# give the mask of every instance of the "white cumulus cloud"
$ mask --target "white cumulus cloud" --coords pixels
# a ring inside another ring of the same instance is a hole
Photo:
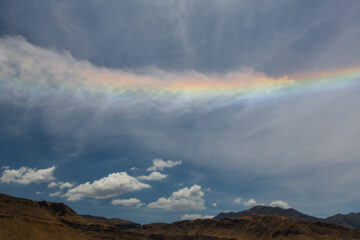
[[[168,175],[160,173],[161,172],[152,172],[150,175],[146,176],[142,176],[138,177],[139,179],[144,180],[151,181],[158,180],[162,180],[168,177]]]
[[[27,185],[27,184],[36,183],[48,182],[53,180],[54,178],[53,173],[56,167],[54,166],[46,169],[38,169],[34,168],[22,167],[18,169],[5,169],[0,179],[1,183],[15,183]]]
[[[154,159],[153,162],[153,166],[147,169],[147,171],[154,171],[163,170],[165,168],[171,168],[182,164],[182,162],[181,160],[177,161],[173,161],[169,160],[165,161],[161,159]]]
[[[204,193],[199,185],[194,185],[190,188],[186,187],[181,189],[177,191],[172,193],[170,197],[168,198],[161,197],[156,201],[149,204],[148,205],[149,208],[159,208],[167,210],[185,210],[183,211],[190,210],[202,210],[206,209],[204,199],[203,200]]]
[[[74,201],[81,200],[84,198],[91,198],[102,199],[114,197],[118,196],[126,192],[138,191],[143,189],[150,188],[150,185],[140,182],[137,178],[130,176],[125,172],[119,172],[110,174],[106,177],[102,178],[91,183],[87,182],[79,185],[73,188],[68,190],[64,196],[70,201]]]
[[[250,199],[242,204],[244,204],[244,206],[253,206],[257,204],[257,202],[252,198]]]
[[[287,202],[280,200],[275,200],[277,201],[272,201],[270,204],[270,206],[274,207],[278,207],[286,209],[290,208],[290,206]]]
[[[74,187],[75,184],[74,183],[66,182],[59,182],[59,188],[62,189],[66,188],[70,188]]]
[[[50,182],[48,185],[48,188],[53,188],[59,185],[57,183],[53,181],[54,182]]]
[[[122,206],[138,208],[144,205],[144,203],[142,203],[139,199],[135,198],[131,198],[129,199],[116,199],[112,200],[111,204],[114,205],[122,205]]]
[[[200,214],[186,214],[182,216],[181,219],[182,220],[187,220],[202,219],[210,219],[214,217],[215,216],[207,215],[203,216]]]

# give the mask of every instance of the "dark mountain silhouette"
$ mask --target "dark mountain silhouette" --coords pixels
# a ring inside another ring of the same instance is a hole
[[[125,220],[114,218],[110,219],[87,215],[79,215],[65,204],[42,201],[33,201],[0,194],[0,239],[13,240],[23,239],[30,240],[93,240],[97,239],[118,240],[231,240],[280,239],[307,240],[323,239],[332,240],[338,239],[349,240],[360,240],[360,231],[322,222],[306,221],[279,216],[256,215],[261,210],[257,209],[255,215],[244,216],[236,218],[214,219],[201,219],[190,221],[180,221],[169,224],[165,223],[157,223],[142,225]],[[347,215],[343,215],[341,219],[345,219],[353,225],[356,221]],[[286,211],[291,216],[304,216],[295,211]],[[266,211],[275,211],[273,208]],[[277,213],[283,211],[276,209]]]
[[[304,214],[296,210],[291,208],[287,209],[280,208],[278,207],[262,206],[258,205],[260,206],[255,206],[247,210],[241,211],[242,212],[237,212],[221,213],[216,216],[215,215],[215,219],[234,218],[242,217],[246,216],[257,215],[276,216],[280,216],[295,219],[309,221],[313,222],[318,221],[322,221],[323,219]]]
[[[257,206],[240,212],[236,212],[220,213],[214,218],[216,219],[235,218],[254,215],[279,216],[285,217],[289,218],[313,222],[323,222],[350,228],[360,229],[360,213],[351,213],[346,215],[340,214],[335,215],[327,218],[319,218],[302,213],[292,208],[286,209],[281,208],[277,207],[263,206]]]
[[[339,214],[326,218],[324,221],[328,223],[346,227],[351,228],[360,229],[360,213],[349,213],[351,214],[342,215],[344,214]]]

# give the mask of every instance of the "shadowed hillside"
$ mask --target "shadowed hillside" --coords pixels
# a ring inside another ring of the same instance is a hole
[[[279,216],[251,215],[237,218],[215,219],[201,219],[190,221],[182,221],[169,224],[163,223],[157,223],[142,225],[116,218],[109,219],[100,217],[85,215],[81,216],[63,203],[54,203],[42,201],[33,201],[0,194],[0,239],[13,240],[18,239],[35,240],[86,240],[102,239],[113,240],[209,240],[219,240],[286,239],[303,240],[322,239],[333,240],[338,239],[351,240],[360,239],[360,231],[320,222],[303,221]]]

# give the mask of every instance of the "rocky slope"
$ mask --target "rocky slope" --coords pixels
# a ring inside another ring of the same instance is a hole
[[[90,239],[144,239],[139,234],[127,232],[111,225],[91,222],[82,217],[63,203],[54,203],[42,201],[32,201],[27,199],[17,198],[2,194],[0,194],[0,239],[13,240],[25,239],[28,240],[40,240],[44,239],[55,240],[59,239],[64,240],[68,239],[81,240]]]

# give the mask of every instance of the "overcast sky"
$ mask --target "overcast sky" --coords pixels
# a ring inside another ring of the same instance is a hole
[[[359,173],[360,99],[360,2],[333,0],[306,1],[258,0],[112,0],[62,1],[0,0],[0,7],[0,192],[32,199],[64,202],[79,213],[122,218],[142,223],[177,220],[213,216],[222,211],[238,211],[260,204],[294,208],[315,216],[327,216],[337,213],[360,212]],[[319,72],[332,81],[319,85]]]

